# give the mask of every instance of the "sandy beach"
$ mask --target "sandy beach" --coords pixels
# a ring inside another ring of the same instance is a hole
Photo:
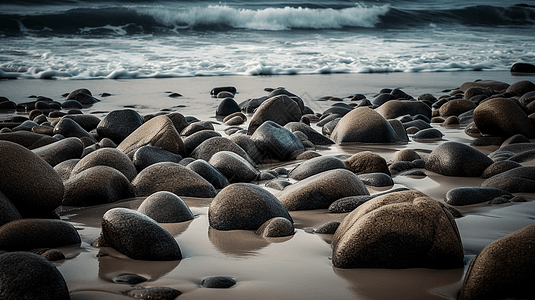
[[[182,261],[154,261],[134,260],[110,247],[95,248],[90,244],[101,234],[101,218],[108,210],[118,207],[137,209],[146,197],[123,199],[114,203],[85,207],[59,207],[60,218],[75,227],[83,242],[78,246],[56,248],[67,258],[53,262],[65,280],[72,299],[132,299],[123,294],[136,288],[169,287],[183,292],[177,299],[448,299],[457,299],[465,274],[472,259],[493,241],[534,223],[535,209],[535,193],[512,193],[525,198],[528,202],[491,205],[484,203],[456,207],[464,216],[455,219],[461,238],[464,255],[464,267],[451,269],[410,268],[406,269],[345,269],[334,267],[332,261],[331,234],[318,234],[313,231],[331,220],[341,222],[349,213],[331,213],[326,209],[290,211],[296,234],[287,237],[265,238],[250,230],[221,231],[210,227],[208,211],[212,199],[180,196],[190,208],[195,218],[188,222],[160,224],[174,237],[182,252]],[[222,99],[211,97],[210,90],[215,87],[234,86],[238,90],[234,98],[237,103],[267,95],[264,89],[282,87],[301,98],[305,104],[316,113],[321,113],[336,103],[350,104],[350,95],[362,94],[372,101],[382,88],[398,88],[415,98],[427,92],[438,97],[449,94],[465,83],[480,79],[501,81],[510,84],[524,80],[535,82],[535,75],[516,76],[507,71],[485,71],[479,72],[348,74],[261,76],[224,76],[179,78],[96,80],[43,80],[21,79],[0,81],[0,95],[16,103],[31,101],[30,95],[44,96],[60,102],[64,101],[62,94],[86,87],[99,102],[83,109],[83,113],[102,119],[112,111],[128,108],[135,110],[142,116],[163,111],[180,113],[185,116],[193,116],[202,121],[214,121],[214,130],[226,137],[227,126],[214,115]],[[398,152],[405,149],[432,150],[449,141],[470,145],[475,139],[465,133],[466,125],[443,126],[431,122],[432,127],[443,133],[443,139],[419,143],[410,138],[408,144],[361,144],[318,146],[314,150],[322,156],[349,156],[366,151],[378,154],[390,164]],[[443,202],[448,191],[458,187],[479,187],[485,179],[480,177],[459,177],[442,175],[422,168],[426,176],[407,176],[392,174],[394,186],[380,187],[366,186],[371,194],[403,187],[419,191],[436,200]],[[202,280],[211,276],[226,276],[238,282],[229,289],[210,289],[201,286]],[[257,165],[261,172],[282,167],[291,170],[301,164],[303,159]],[[122,274],[137,274],[149,280],[136,284],[118,284],[112,280]],[[28,116],[28,112],[9,110],[0,113],[0,120],[15,116]],[[472,146],[486,156],[496,150],[499,146]],[[266,182],[253,182],[276,196],[280,191],[265,186]],[[342,102],[320,100],[326,96],[342,98]],[[535,160],[527,160],[521,166],[535,166]],[[281,176],[280,178],[294,183],[298,181]],[[180,93],[181,97],[168,97],[172,93]],[[320,134],[322,128],[311,124]],[[103,92],[111,95],[102,98]],[[247,129],[247,123],[239,126]]]

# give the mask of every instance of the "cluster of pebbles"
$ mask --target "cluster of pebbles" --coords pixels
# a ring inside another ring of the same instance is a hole
[[[524,80],[511,85],[494,81],[465,82],[459,89],[438,98],[426,93],[416,99],[399,89],[383,89],[372,101],[360,94],[352,95],[350,101],[334,97],[324,97],[321,101],[334,101],[332,107],[321,113],[315,113],[296,95],[283,88],[267,89],[268,95],[235,103],[235,87],[214,88],[210,93],[221,100],[216,114],[221,122],[203,121],[174,111],[142,116],[133,109],[112,111],[102,118],[83,113],[83,109],[100,101],[85,89],[72,91],[62,103],[43,97],[19,105],[0,97],[0,110],[25,109],[29,118],[18,116],[0,122],[0,299],[70,299],[71,295],[61,274],[51,262],[66,259],[58,248],[82,243],[75,227],[58,217],[57,210],[98,205],[136,197],[146,198],[138,209],[114,208],[103,214],[101,235],[91,243],[92,247],[110,247],[133,259],[155,261],[182,260],[181,249],[174,237],[158,223],[187,222],[195,217],[180,196],[212,198],[208,213],[209,226],[216,230],[251,230],[264,237],[281,237],[293,235],[295,231],[290,211],[324,209],[331,213],[348,213],[342,222],[328,222],[315,231],[332,235],[332,265],[338,268],[461,268],[464,264],[463,246],[455,220],[463,215],[454,207],[486,202],[494,204],[527,201],[514,193],[535,193],[535,167],[525,163],[535,158],[535,107],[535,84]],[[470,264],[458,299],[529,298],[534,292],[530,284],[533,280],[535,229],[535,224],[491,243]],[[406,148],[398,152],[392,162],[373,152],[361,152],[353,155],[325,156],[316,150],[336,144],[406,144],[410,141],[436,141],[442,139],[441,126],[465,126],[465,132],[474,138],[473,145],[500,145],[489,156],[468,145],[456,142],[445,142],[431,151]],[[398,175],[426,176],[425,170],[447,176],[487,178],[479,187],[464,187],[451,189],[443,200],[434,199],[419,191],[400,188],[370,195],[369,187],[390,187]],[[139,299],[174,299],[182,293],[171,288],[130,289],[124,296]],[[227,288],[237,283],[230,277],[210,277],[202,281],[204,287]],[[300,162],[296,168],[264,170],[261,165],[288,161]],[[116,282],[136,283],[145,278],[128,274],[114,278]],[[280,191],[273,195],[267,188]],[[225,129],[216,131],[214,125]]]

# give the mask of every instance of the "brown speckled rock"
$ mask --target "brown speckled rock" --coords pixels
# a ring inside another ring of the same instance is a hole
[[[281,217],[285,218],[291,222],[293,221],[286,209],[283,206],[273,195],[264,189],[256,185],[244,183],[236,183],[228,186],[219,192],[210,205],[208,215],[210,226],[219,230],[256,230],[267,221],[275,217]]]
[[[431,152],[425,165],[425,169],[447,176],[472,177],[479,177],[487,167],[494,163],[492,160],[484,154],[477,150],[469,146],[456,142],[447,142],[440,145]]]
[[[532,251],[535,247],[535,225],[531,225],[512,233],[491,243],[482,250],[472,261],[465,276],[459,296],[459,300],[486,299],[531,299],[535,292],[532,283],[535,279],[533,271],[535,267],[535,258]]]
[[[496,136],[509,137],[517,134],[521,134],[528,138],[535,138],[535,126],[522,109],[516,103],[509,99],[501,98],[494,98],[482,103],[475,109],[473,114],[474,122],[481,133]]]
[[[333,251],[332,262],[335,267],[342,268],[459,268],[465,263],[461,239],[454,218],[444,207],[441,203],[417,191],[402,191],[381,196],[373,199],[358,207],[343,220],[333,237]]]
[[[408,161],[410,162],[416,159],[420,159],[421,158],[417,152],[412,149],[403,149],[396,153],[395,158],[394,156],[393,162],[404,161]]]
[[[440,116],[444,117],[451,116],[457,116],[463,113],[473,109],[476,108],[476,104],[468,100],[459,99],[455,99],[447,102],[445,104],[441,106],[439,110]]]
[[[293,235],[295,230],[291,221],[286,218],[282,217],[276,217],[267,221],[263,224],[260,227],[255,233],[264,237],[282,237],[289,236]]]
[[[401,140],[393,128],[382,115],[369,108],[361,107],[353,110],[346,114],[338,123],[332,133],[330,138],[337,144],[348,143],[401,143]]]
[[[389,170],[387,164],[386,160],[381,156],[375,153],[369,151],[365,151],[353,155],[345,161],[347,169],[358,175],[358,174],[375,173],[379,172],[391,175]]]
[[[506,83],[498,81],[490,80],[478,80],[480,81],[470,82],[466,82],[462,84],[459,90],[464,92],[471,88],[475,87],[480,88],[488,89],[496,91],[499,91],[507,89],[510,85]]]
[[[116,110],[111,112],[104,117],[97,125],[96,130],[99,136],[109,138],[118,145],[129,135],[143,124],[143,120],[139,113],[131,109],[126,109],[124,110]]]
[[[50,248],[67,246],[80,244],[81,240],[79,235],[74,226],[67,222],[61,220],[39,219],[20,219],[7,223],[0,227],[0,250],[11,251],[27,251],[39,248]]]
[[[416,115],[421,114],[431,119],[431,109],[428,105],[423,102],[419,101],[407,100],[391,100],[381,105],[375,110],[380,114],[386,119],[393,119],[408,114],[413,116]]]
[[[229,183],[246,182],[251,182],[257,179],[259,171],[254,167],[246,160],[242,157],[235,153],[230,151],[221,151],[216,153],[212,156],[208,162],[213,167],[227,178]]]

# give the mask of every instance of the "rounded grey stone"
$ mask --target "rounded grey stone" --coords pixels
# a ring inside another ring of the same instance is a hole
[[[179,197],[171,192],[163,191],[159,191],[149,196],[142,202],[137,211],[151,218],[159,223],[177,223],[192,220],[194,217],[191,211],[185,202]]]
[[[189,163],[186,167],[191,170],[195,172],[201,176],[214,186],[217,189],[221,189],[228,185],[229,183],[227,178],[211,165],[207,162],[199,159]]]
[[[309,177],[320,173],[326,171],[336,169],[345,169],[346,167],[345,163],[341,160],[335,157],[329,156],[319,156],[305,161],[292,170],[288,175],[291,178],[297,180],[302,180]]]
[[[139,148],[133,155],[132,160],[137,171],[140,172],[147,167],[156,163],[163,162],[168,162],[179,163],[183,159],[181,155],[156,147],[147,145]]]
[[[479,177],[487,167],[491,165],[494,162],[489,157],[477,150],[469,146],[455,142],[447,142],[440,145],[431,152],[425,165],[425,169],[447,176],[470,177]]]
[[[80,160],[71,172],[71,176],[74,176],[82,172],[95,166],[108,166],[113,168],[119,171],[124,174],[129,181],[133,180],[136,176],[137,172],[136,168],[134,164],[127,155],[120,151],[115,148],[102,148],[90,153]]]
[[[239,155],[233,152],[229,151],[221,151],[216,153],[212,156],[208,162],[212,166],[227,178],[230,183],[243,182],[251,182],[257,179],[259,173],[249,162]]]
[[[138,128],[143,124],[143,120],[141,116],[135,111],[131,109],[127,109],[123,110],[116,110],[109,113],[100,121],[96,128],[97,132],[100,137],[105,137],[110,139],[117,144],[120,144],[124,139]]]

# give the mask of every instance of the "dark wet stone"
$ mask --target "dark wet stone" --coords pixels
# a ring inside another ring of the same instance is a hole
[[[235,143],[244,150],[249,156],[256,164],[260,164],[263,163],[264,156],[257,147],[255,143],[250,136],[249,136],[245,134],[235,134],[229,137],[229,139]]]
[[[521,96],[529,92],[535,91],[535,85],[533,82],[526,80],[522,81],[519,81],[514,83],[507,88],[506,93],[512,93]]]
[[[522,163],[535,159],[535,150],[529,150],[522,152],[514,155],[508,159],[515,162]]]
[[[357,142],[364,143],[400,143],[401,141],[395,130],[392,127],[380,114],[373,110],[368,108],[356,108],[341,119],[332,133],[331,138],[336,144]]]
[[[278,167],[274,169],[272,169],[280,175],[287,175],[289,174],[289,170],[283,167]]]
[[[292,170],[287,176],[291,178],[297,180],[302,180],[309,177],[320,173],[326,171],[336,169],[345,169],[346,167],[345,163],[341,160],[337,158],[330,156],[319,156],[305,161]]]
[[[230,126],[240,125],[244,123],[245,122],[243,118],[239,116],[236,116],[228,120],[224,123],[225,125]]]
[[[65,255],[60,251],[56,249],[40,248],[42,249],[34,249],[30,251],[37,254],[38,254],[42,256],[49,261],[57,261],[66,259]]]
[[[191,170],[195,172],[201,176],[210,183],[217,189],[221,189],[229,184],[228,179],[215,168],[207,162],[199,159],[189,163],[186,167]]]
[[[147,281],[148,279],[142,276],[135,274],[122,274],[113,278],[113,282],[123,284],[128,284],[133,285]]]
[[[0,255],[0,298],[6,300],[27,300],[40,299],[69,300],[70,298],[68,287],[62,275],[54,265],[40,255],[28,252],[14,252]]]
[[[216,111],[216,116],[225,116],[225,117],[233,113],[237,112],[241,112],[241,110],[239,106],[233,98],[224,98],[220,103]]]
[[[7,197],[0,191],[0,228],[2,227],[1,226],[7,223],[21,218],[20,214],[19,213],[15,207]]]
[[[330,114],[326,116],[322,116],[322,118],[317,122],[316,126],[321,127],[322,127],[328,123],[336,119],[340,119],[342,116],[338,114]]]
[[[256,110],[250,121],[248,129],[248,134],[251,135],[262,125],[267,121],[271,121],[281,126],[283,126],[290,122],[298,122],[302,116],[302,112],[298,104],[288,96],[282,94],[277,96],[270,98],[261,104]]]
[[[390,92],[386,93],[382,93],[375,97],[376,98],[372,101],[371,102],[373,105],[380,106],[389,101],[396,99],[396,97],[390,94]]]
[[[293,134],[289,130],[274,122],[270,121],[266,121],[256,129],[251,138],[261,153],[266,157],[284,161],[290,159],[295,153],[305,150],[302,142]]]
[[[475,149],[469,146],[455,142],[447,142],[440,145],[432,151],[425,165],[425,169],[447,176],[472,177],[479,177],[487,167],[493,163],[492,159]]]
[[[61,247],[75,245],[79,245],[81,241],[80,237],[74,226],[65,221],[48,219],[20,219],[7,223],[0,227],[0,250],[11,251],[27,251],[39,248],[48,248]]]
[[[414,166],[412,162],[408,161],[398,161],[393,163],[388,167],[391,174],[396,174],[400,172],[414,168]]]
[[[506,160],[501,160],[503,161],[498,161],[486,168],[481,176],[483,178],[489,178],[493,176],[504,172],[512,169],[517,168],[523,166],[519,163],[514,161]]]
[[[402,176],[419,177],[426,177],[427,175],[424,171],[420,170],[411,170],[406,172],[405,172],[400,175]]]
[[[134,197],[133,189],[128,178],[122,173],[116,169],[108,166],[97,165],[75,174],[71,174],[71,176],[65,183],[65,194],[63,198],[62,205],[73,206],[88,206],[115,202],[119,200]]]
[[[115,208],[107,211],[102,218],[102,230],[100,239],[118,251],[133,259],[157,261],[181,260],[182,256],[179,246],[171,234],[152,219],[134,210],[123,208]]]
[[[151,218],[159,223],[177,223],[192,220],[194,217],[191,211],[185,202],[179,197],[171,192],[163,191],[159,191],[149,196],[142,202],[137,211]]]
[[[380,114],[386,119],[394,119],[400,116],[410,114],[408,115],[414,116],[420,114],[427,117],[429,120],[431,117],[431,108],[426,104],[424,102],[411,100],[391,100],[377,108],[376,111]]]
[[[503,98],[494,98],[480,104],[474,111],[474,122],[481,133],[496,136],[509,137],[520,133],[528,138],[535,138],[535,126],[522,109],[511,100]]]
[[[92,95],[81,92],[75,95],[75,100],[79,102],[83,105],[91,105],[98,102],[100,101],[92,96]]]
[[[148,196],[159,191],[166,190],[180,196],[186,196],[206,198],[213,198],[217,193],[214,187],[209,182],[193,171],[179,164],[170,162],[160,162],[152,165],[142,170],[132,182],[135,189],[135,193],[136,197],[141,197]]]
[[[13,128],[12,129],[13,132],[22,131],[31,131],[33,127],[38,126],[39,124],[35,122],[30,120],[27,120],[25,121],[19,125]]]
[[[101,148],[89,154],[82,158],[71,172],[71,176],[75,176],[80,173],[86,170],[95,166],[108,166],[113,168],[119,171],[124,174],[129,181],[132,181],[137,175],[137,171],[135,166],[133,162],[122,152],[114,148]]]
[[[194,149],[198,146],[203,142],[213,137],[221,137],[221,134],[213,130],[203,130],[194,133],[188,136],[184,139],[184,143],[186,150],[186,152],[188,155],[192,153]]]
[[[237,90],[235,87],[231,86],[226,86],[224,87],[216,87],[211,90],[210,93],[212,96],[216,96],[221,92],[225,91],[234,94],[238,91]]]
[[[507,191],[502,189],[494,188],[463,187],[460,187],[449,190],[446,194],[445,198],[445,202],[451,205],[459,206],[475,204],[480,203],[487,202],[497,197],[505,195],[512,195]]]
[[[400,139],[401,143],[405,144],[409,142],[409,138],[405,129],[403,125],[399,120],[395,119],[389,119],[388,122],[394,130]]]
[[[233,279],[228,277],[219,276],[215,276],[217,277],[208,277],[203,279],[201,283],[201,286],[205,288],[229,288],[235,285],[236,283],[237,282]]]
[[[287,123],[284,127],[292,132],[299,131],[305,134],[310,142],[311,142],[315,145],[330,145],[335,143],[330,139],[324,136],[312,128],[308,125],[300,122],[289,122],[291,123]]]
[[[82,103],[76,100],[68,100],[62,103],[61,104],[61,108],[66,109],[82,109],[83,107]]]
[[[434,141],[441,140],[444,135],[441,131],[435,128],[427,128],[429,129],[424,129],[417,132],[412,138],[414,141],[421,142],[425,142],[429,141],[430,142]]]
[[[274,180],[272,180],[266,183],[265,185],[266,187],[271,188],[282,191],[286,186],[292,185],[292,183],[286,180],[278,179]]]
[[[147,167],[156,163],[163,162],[168,162],[179,163],[183,159],[181,155],[170,152],[157,147],[147,145],[139,148],[133,155],[132,160],[135,166],[137,171],[140,172]]]
[[[396,155],[393,160],[393,162],[404,161],[410,162],[416,159],[420,159],[420,157],[417,152],[412,149],[403,149],[396,153]]]
[[[113,111],[106,115],[106,117],[101,120],[96,128],[97,132],[100,137],[105,137],[110,139],[117,144],[120,144],[124,139],[138,128],[143,124],[143,120],[141,116],[136,111],[129,109],[123,110],[117,110]]]
[[[333,237],[333,252],[332,261],[334,266],[338,268],[432,268],[442,269],[447,268],[461,268],[464,264],[464,257],[461,239],[453,216],[445,209],[443,204],[417,191],[403,191],[378,197],[355,209],[343,220]],[[430,226],[436,229],[431,231],[427,230]]]
[[[249,162],[251,165],[256,166],[255,160],[254,160],[238,145],[228,138],[222,137],[214,137],[208,139],[204,141],[198,146],[193,150],[190,156],[196,159],[202,159],[208,162],[215,153],[222,151],[228,151],[233,152],[237,154]]]
[[[86,138],[90,140],[94,143],[98,141],[88,132],[77,123],[77,122],[70,118],[63,118],[55,125],[54,129],[53,134],[60,134],[66,137],[76,137],[81,139]]]
[[[353,211],[356,208],[368,201],[374,198],[374,196],[366,195],[359,196],[351,196],[342,198],[335,201],[331,204],[328,208],[329,213],[345,213]]]
[[[83,144],[79,138],[74,137],[70,137],[58,141],[54,143],[41,147],[31,150],[40,157],[47,162],[53,167],[62,162],[71,159],[76,159],[81,157],[83,150]]]
[[[532,143],[529,142],[525,143],[517,143],[511,144],[504,146],[501,147],[494,152],[488,155],[491,157],[496,154],[503,152],[507,152],[515,154],[519,154],[526,151],[535,150],[535,143]]]
[[[322,128],[322,134],[327,136],[331,136],[339,122],[340,122],[341,118],[336,118],[326,123]]]
[[[514,168],[491,177],[485,180],[481,185],[481,187],[490,187],[503,189],[511,193],[531,193],[535,192],[535,166],[521,166],[523,167]]]
[[[271,180],[278,178],[278,173],[277,173],[273,171],[261,171],[258,177],[259,182],[260,181],[264,181]]]
[[[172,121],[175,128],[179,133],[185,128],[186,128],[189,124],[185,116],[178,112],[173,112],[165,115]]]
[[[98,124],[102,121],[98,117],[93,115],[77,114],[68,114],[64,116],[61,118],[66,118],[74,120],[77,123],[85,130],[89,132],[97,128]]]
[[[384,173],[368,173],[364,174],[357,175],[357,176],[365,185],[369,186],[378,187],[382,187],[393,186],[394,184],[392,178],[388,175]]]
[[[415,120],[409,122],[403,123],[403,127],[406,129],[410,128],[411,127],[415,127],[419,129],[420,130],[431,128],[433,127],[428,123],[422,120]]]
[[[290,236],[294,234],[295,230],[291,221],[286,218],[282,217],[275,217],[268,220],[263,224],[259,228],[256,232],[256,234],[265,237],[283,237]]]
[[[198,121],[200,122],[195,122],[190,124],[179,133],[183,136],[189,136],[193,134],[201,131],[208,130],[213,131],[214,129],[213,125],[211,122],[207,121]]]
[[[354,107],[346,105],[347,106],[333,106],[324,111],[321,118],[322,119],[326,118],[327,116],[334,115],[338,115],[341,117],[345,116],[348,113],[354,109]]]
[[[512,73],[535,73],[535,65],[527,63],[514,63],[511,68],[510,71]]]
[[[355,174],[348,170],[342,169],[336,169],[323,172],[305,179],[285,188],[277,197],[282,204],[290,211],[297,210],[308,210],[326,208],[333,202],[341,198],[349,196],[368,195],[370,193],[359,178]]]
[[[84,93],[89,95],[93,95],[92,94],[88,89],[84,88],[80,88],[73,91],[68,94],[67,93],[66,100],[76,99],[75,98],[78,93]]]
[[[471,110],[476,108],[476,104],[468,100],[460,99],[457,99],[449,101],[440,107],[439,111],[441,116],[445,117],[450,116],[457,116],[463,113]]]
[[[117,149],[125,153],[128,157],[132,158],[135,152],[140,148],[147,145],[154,146],[185,157],[185,146],[180,136],[176,130],[172,121],[167,116],[163,115],[152,118],[133,132],[117,146]]]
[[[532,298],[534,293],[532,283],[535,278],[532,270],[535,268],[535,259],[532,253],[535,246],[535,225],[529,225],[504,237],[494,241],[484,248],[471,262],[466,273],[459,296],[459,300],[484,299],[525,299]]]
[[[257,230],[265,222],[275,217],[282,217],[288,219],[291,223],[293,221],[286,209],[283,206],[272,194],[257,185],[244,183],[236,183],[228,186],[219,192],[219,193],[212,201],[209,208],[208,215],[210,226],[219,230]]]
[[[242,157],[235,153],[230,151],[221,151],[216,153],[212,156],[208,162],[217,170],[227,178],[230,183],[243,182],[251,182],[257,179],[259,173],[257,169]]]
[[[59,176],[50,165],[36,154],[29,150],[17,144],[6,141],[0,141],[0,166],[2,166],[2,172],[0,172],[0,190],[14,205],[23,217],[32,217],[47,216],[60,205],[64,192],[63,182]]]
[[[320,234],[334,234],[339,226],[340,224],[341,223],[336,221],[333,221],[326,223],[317,228],[314,232]]]
[[[522,143],[531,143],[529,139],[524,136],[520,134],[518,134],[513,136],[512,136],[504,141],[503,142],[501,145],[501,147],[502,147],[513,144]]]
[[[0,110],[12,110],[16,109],[17,105],[15,102],[11,101],[7,100],[9,101],[1,101],[0,104]]]
[[[126,295],[130,297],[135,299],[150,300],[174,300],[183,293],[173,288],[165,287],[153,287],[151,288],[136,289],[126,293]]]
[[[53,127],[49,125],[40,125],[38,126],[34,126],[31,131],[40,134],[52,136],[53,134]]]
[[[225,123],[232,118],[239,116],[243,121],[242,123],[246,121],[247,121],[247,117],[240,111],[227,115],[223,120],[224,124]]]
[[[380,172],[385,174],[390,175],[386,160],[381,156],[375,153],[368,151],[364,151],[353,155],[345,161],[347,169],[358,175],[358,174],[375,173]]]

